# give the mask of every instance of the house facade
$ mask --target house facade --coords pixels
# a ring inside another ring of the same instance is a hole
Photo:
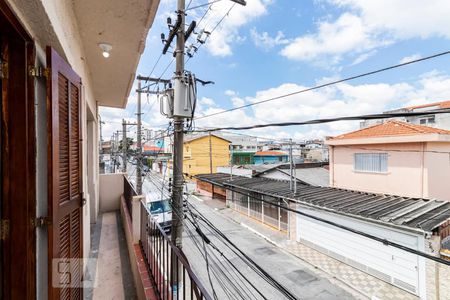
[[[0,202],[2,227],[1,257],[2,261],[0,299],[60,299],[70,294],[71,299],[81,299],[83,294],[81,287],[57,286],[51,282],[55,270],[52,264],[57,259],[70,259],[81,260],[89,256],[90,248],[91,223],[96,223],[99,210],[101,194],[99,190],[99,125],[98,106],[124,108],[133,84],[137,65],[145,46],[146,37],[154,18],[159,1],[114,1],[0,0],[0,85],[2,90],[1,137],[1,166],[2,194]],[[85,265],[78,265],[73,280],[80,281]],[[101,45],[108,45],[104,50]]]
[[[449,162],[450,144],[450,131],[398,121],[390,121],[385,123],[376,125],[338,136],[327,141],[330,151],[330,186],[349,189],[421,198],[432,198],[450,201],[450,166]]]
[[[444,114],[424,115],[409,116],[394,118],[394,119],[417,125],[422,125],[439,128],[443,129],[450,130],[450,113],[442,113]],[[426,112],[431,110],[446,109],[450,108],[450,101],[441,101],[427,104],[412,106],[396,109],[384,112],[385,113],[393,113]],[[367,120],[360,123],[361,129],[372,125],[379,124],[383,122],[382,120]]]
[[[188,136],[186,137],[184,142],[183,163],[183,172],[184,172],[192,176],[193,175],[204,173],[214,173],[217,171],[217,167],[230,165],[230,144],[231,142],[222,137],[211,134],[212,135]]]
[[[287,154],[285,152],[277,151],[259,151],[254,154],[253,160],[254,158],[254,163],[255,165],[264,164],[272,164],[288,162],[289,159]]]
[[[231,151],[232,163],[234,165],[250,165],[254,164],[254,158],[255,152],[242,151],[238,150],[233,150]]]

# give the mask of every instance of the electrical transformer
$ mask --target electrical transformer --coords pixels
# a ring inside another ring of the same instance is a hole
[[[196,99],[196,82],[195,78],[193,74],[187,74],[181,78],[177,77],[172,79],[174,83],[174,88],[167,89],[162,96],[160,106],[161,104],[161,113],[169,118],[178,117],[188,118],[192,118],[195,109]]]

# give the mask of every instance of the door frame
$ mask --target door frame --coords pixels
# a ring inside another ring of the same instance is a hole
[[[28,75],[28,69],[35,66],[35,46],[33,40],[4,0],[0,0],[0,24],[7,25],[3,26],[6,44],[10,44],[10,40],[14,39],[17,43],[10,49],[9,53],[22,53],[26,55],[16,55],[15,60],[16,65],[8,63],[8,77],[15,81],[13,86],[6,79],[6,86],[1,85],[2,90],[0,94],[2,99],[1,122],[1,184],[2,188],[0,202],[1,218],[9,220],[9,234],[1,243],[1,279],[0,298],[7,299],[19,297],[21,299],[36,299],[36,238],[34,222],[36,215],[36,146],[35,123],[35,94],[34,79]],[[22,180],[25,175],[25,186],[19,186],[24,191],[20,193],[10,192],[11,188],[18,190],[13,186]],[[11,205],[11,203],[21,203],[21,205]],[[16,126],[19,120],[21,126]]]

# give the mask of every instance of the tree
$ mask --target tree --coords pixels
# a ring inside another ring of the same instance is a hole
[[[134,142],[132,138],[128,138],[127,136],[127,152],[129,151],[131,146],[132,146]],[[120,152],[121,151],[122,151],[123,140],[120,140],[118,148]]]

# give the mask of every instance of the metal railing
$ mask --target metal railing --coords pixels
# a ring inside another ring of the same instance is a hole
[[[137,194],[133,186],[129,181],[125,175],[124,177],[124,191],[123,193],[126,205],[128,209],[128,212],[130,216],[130,217],[132,221],[132,203],[133,197],[137,195]]]
[[[196,275],[195,275],[182,251],[176,247],[162,227],[151,216],[148,207],[141,201],[141,221],[140,244],[144,253],[144,259],[151,275],[152,275],[159,298],[163,300],[170,299],[203,299],[210,300],[212,299],[207,291],[203,286]]]

